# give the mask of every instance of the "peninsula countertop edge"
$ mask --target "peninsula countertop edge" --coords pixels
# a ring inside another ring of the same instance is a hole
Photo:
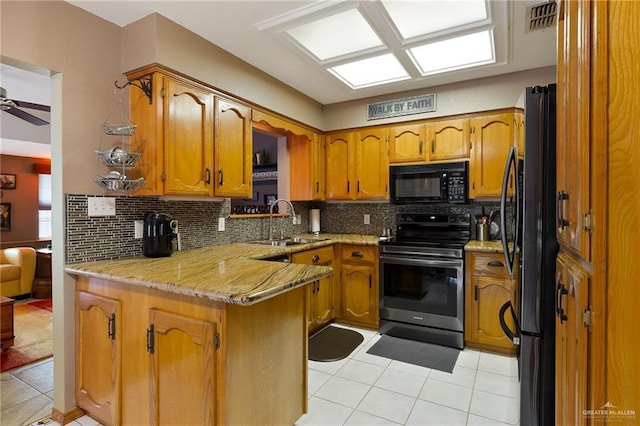
[[[244,243],[225,244],[174,252],[170,257],[149,258],[141,256],[67,264],[64,269],[68,274],[102,279],[174,293],[231,304],[251,305],[330,275],[334,272],[331,267],[267,261],[271,258],[338,243],[369,245],[377,245],[379,237],[358,235],[322,234],[324,240],[311,243],[287,247],[275,247]]]

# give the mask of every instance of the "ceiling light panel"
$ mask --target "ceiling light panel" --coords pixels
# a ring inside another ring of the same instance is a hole
[[[384,45],[375,32],[357,9],[351,9],[340,13],[287,30],[286,33],[321,61]]]
[[[367,87],[409,79],[411,77],[393,54],[387,54],[337,66],[327,69],[333,74],[353,89],[357,89]]]
[[[468,24],[485,21],[488,19],[486,0],[463,0],[457,1],[447,0],[408,1],[382,0],[381,2],[398,30],[404,39],[408,39],[458,27]]]
[[[489,30],[452,38],[410,49],[409,54],[419,68],[422,75],[429,75],[471,67],[495,62],[495,51],[493,39],[493,30]]]

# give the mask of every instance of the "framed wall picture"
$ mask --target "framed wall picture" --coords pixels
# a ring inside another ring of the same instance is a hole
[[[16,187],[16,175],[12,174],[0,174],[0,189],[15,189]]]
[[[11,229],[11,203],[0,203],[0,230],[4,231]]]

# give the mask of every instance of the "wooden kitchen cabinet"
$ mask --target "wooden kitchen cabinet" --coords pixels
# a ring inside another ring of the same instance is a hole
[[[351,186],[350,177],[353,159],[353,141],[354,133],[338,133],[326,135],[326,200],[346,200],[351,199]]]
[[[378,328],[379,324],[378,255],[377,247],[346,244],[340,248],[341,252],[340,301],[341,308],[339,317],[342,322],[372,328]]]
[[[588,357],[589,337],[588,328],[590,321],[590,316],[585,316],[585,312],[589,312],[588,296],[589,292],[589,278],[580,265],[573,263],[570,257],[561,253],[558,257],[556,267],[556,376],[556,413],[555,424],[561,426],[570,426],[582,424],[587,424],[583,411],[589,408],[587,397]]]
[[[214,194],[219,197],[252,198],[253,193],[252,186],[252,141],[251,108],[241,104],[219,97],[215,97],[215,106],[214,169],[213,173],[215,181]]]
[[[307,321],[310,334],[321,328],[323,326],[334,319],[334,295],[335,289],[334,280],[334,275],[321,279],[309,285],[308,293],[308,308]],[[291,257],[293,263],[321,266],[333,266],[334,260],[333,246],[329,246],[292,254]]]
[[[502,189],[503,175],[509,150],[514,144],[513,113],[499,113],[475,117],[470,119],[473,156],[469,166],[469,198],[500,198]],[[514,176],[511,176],[509,182],[509,194],[514,194],[515,181]]]
[[[325,155],[324,136],[313,133],[310,140],[309,135],[301,135],[289,134],[287,137],[287,147],[289,154],[290,194],[290,200],[295,201],[325,200]]]
[[[76,305],[76,319],[77,323],[76,336],[76,397],[77,405],[102,424],[111,425],[121,424],[120,413],[122,363],[121,304],[119,300],[105,297],[78,290]]]
[[[499,322],[499,312],[504,303],[510,300],[514,308],[517,309],[517,278],[517,267],[512,278],[509,276],[504,263],[504,257],[502,253],[492,253],[466,252],[465,289],[465,342],[470,346],[502,353],[515,354],[516,347],[504,333]],[[514,331],[514,325],[509,315],[506,315],[506,322],[510,329]]]
[[[388,140],[387,129],[372,128],[356,132],[339,133],[327,135],[326,140],[326,198],[336,200],[350,200],[383,199],[388,198],[388,180],[389,166]]]
[[[427,150],[429,162],[465,160],[469,159],[470,153],[470,128],[469,119],[465,118],[463,119],[453,119],[430,122],[427,125],[427,136],[428,146]]]
[[[591,2],[575,1],[563,1],[561,9],[563,15],[559,16],[558,31],[557,127],[557,165],[556,172],[558,232],[558,242],[577,251],[583,259],[590,261],[590,246],[591,200],[590,191],[591,163],[590,159],[591,117],[591,44]]]
[[[134,193],[140,195],[212,196],[246,198],[252,193],[251,170],[252,153],[251,108],[217,95],[212,89],[192,81],[187,78],[155,66],[126,75],[128,79],[149,78],[151,83],[150,98],[141,90],[133,87],[130,92],[131,121],[138,126],[131,140],[132,151],[142,154],[136,166],[131,169],[132,175],[144,177],[147,183]]]
[[[77,393],[79,402],[84,392],[89,398],[81,407],[105,425],[125,424],[293,424],[306,410],[306,287],[301,287],[249,306],[234,305],[79,275],[75,281],[78,301],[77,332]],[[107,336],[108,319],[115,312],[115,340]],[[97,417],[94,401],[109,408],[110,416]],[[126,362],[120,362],[120,353],[126,354]]]
[[[392,164],[397,164],[419,162],[425,162],[427,158],[426,127],[424,123],[419,124],[394,126],[389,129],[389,162]]]
[[[516,111],[514,114],[514,132],[515,144],[517,148],[518,158],[524,158],[525,140],[525,131],[524,112],[520,111]]]
[[[201,320],[156,309],[149,309],[149,329],[147,329],[147,350],[151,353],[150,386],[150,424],[160,425],[169,424],[194,424],[211,425],[216,424],[216,373],[215,352],[217,348],[216,341],[219,337],[215,323]]]

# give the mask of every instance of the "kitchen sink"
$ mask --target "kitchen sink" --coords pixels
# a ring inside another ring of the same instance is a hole
[[[284,247],[289,246],[293,246],[303,244],[307,244],[326,240],[326,238],[317,238],[295,237],[290,238],[274,240],[262,240],[245,242],[248,244],[254,244],[274,246]]]

